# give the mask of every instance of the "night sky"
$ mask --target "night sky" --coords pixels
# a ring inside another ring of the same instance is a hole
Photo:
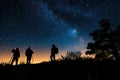
[[[89,33],[98,28],[99,26],[98,21],[104,18],[106,19],[110,19],[113,27],[120,23],[120,0],[0,0],[0,62],[6,61],[10,61],[9,60],[12,55],[12,53],[10,52],[12,48],[19,47],[21,51],[21,60],[25,60],[25,54],[24,56],[25,49],[31,46],[35,53],[34,56],[35,61],[34,62],[44,61],[48,59],[49,60],[50,51],[51,45],[53,42],[59,49],[60,53],[59,56],[63,53],[68,50],[73,51],[83,51],[86,49],[87,43],[91,41],[91,37],[89,37]]]

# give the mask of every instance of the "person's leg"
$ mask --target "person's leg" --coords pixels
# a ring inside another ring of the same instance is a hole
[[[54,60],[55,62],[55,55],[53,55]]]
[[[31,57],[29,57],[29,65],[31,62]]]
[[[16,65],[18,65],[18,58],[16,58]]]
[[[29,64],[29,57],[28,60],[27,64]]]
[[[27,65],[29,60],[27,56],[27,58],[26,63]]]
[[[15,60],[14,56],[11,63],[12,66],[13,64],[13,63]]]
[[[31,57],[29,55],[27,62],[27,64],[30,64]]]
[[[50,58],[52,62],[52,53],[50,57]]]

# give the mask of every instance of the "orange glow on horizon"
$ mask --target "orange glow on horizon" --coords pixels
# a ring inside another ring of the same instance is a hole
[[[50,61],[50,52],[49,51],[45,51],[41,52],[37,51],[33,54],[32,60],[31,58],[31,62],[32,64],[39,63],[47,61]],[[12,58],[13,53],[12,55],[12,53],[8,54],[8,52],[3,53],[5,54],[1,53],[3,54],[0,53],[1,54],[0,57],[0,63],[9,63],[9,65]],[[26,62],[26,57],[23,51],[22,51],[20,55],[20,57],[18,63],[19,64],[25,64]],[[65,53],[64,51],[61,51],[56,55],[56,59],[59,59],[61,56],[62,54],[64,57]],[[15,62],[14,63],[15,65]]]
[[[45,51],[39,52],[41,51],[36,51],[36,53],[35,51],[31,60],[32,65],[33,64],[38,63],[49,61],[50,61],[50,51]],[[13,54],[12,53],[8,54],[8,52],[4,52],[4,54],[1,54],[0,57],[0,63],[9,63],[10,65],[11,58]],[[25,64],[26,62],[26,57],[24,53],[24,51],[21,51],[20,57],[18,63],[19,64]],[[56,55],[56,59],[60,59],[62,54],[63,57],[64,56],[66,55],[66,51],[61,51],[57,54]],[[88,57],[85,55],[85,51],[87,50],[83,50],[81,51],[82,53],[81,57]],[[15,64],[15,63],[14,62],[14,64]]]

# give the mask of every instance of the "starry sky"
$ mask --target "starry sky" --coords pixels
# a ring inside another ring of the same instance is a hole
[[[89,33],[98,28],[99,26],[98,21],[104,18],[108,19],[112,22],[112,26],[115,26],[120,23],[119,18],[120,20],[120,0],[0,0],[0,61],[8,61],[12,55],[12,53],[10,52],[12,48],[19,47],[21,51],[22,59],[25,59],[24,53],[26,48],[30,47],[31,46],[35,53],[34,56],[35,61],[33,62],[38,62],[42,61],[49,60],[50,51],[51,45],[53,42],[59,48],[60,54],[58,55],[62,55],[61,54],[68,50],[71,51],[85,51],[88,42],[92,40],[90,36],[89,38]]]

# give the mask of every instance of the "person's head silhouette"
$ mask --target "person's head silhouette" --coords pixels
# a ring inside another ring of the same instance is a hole
[[[28,47],[28,49],[31,49],[31,47]]]
[[[19,48],[16,48],[16,50],[19,50]]]
[[[52,44],[52,47],[55,47],[55,44]]]

